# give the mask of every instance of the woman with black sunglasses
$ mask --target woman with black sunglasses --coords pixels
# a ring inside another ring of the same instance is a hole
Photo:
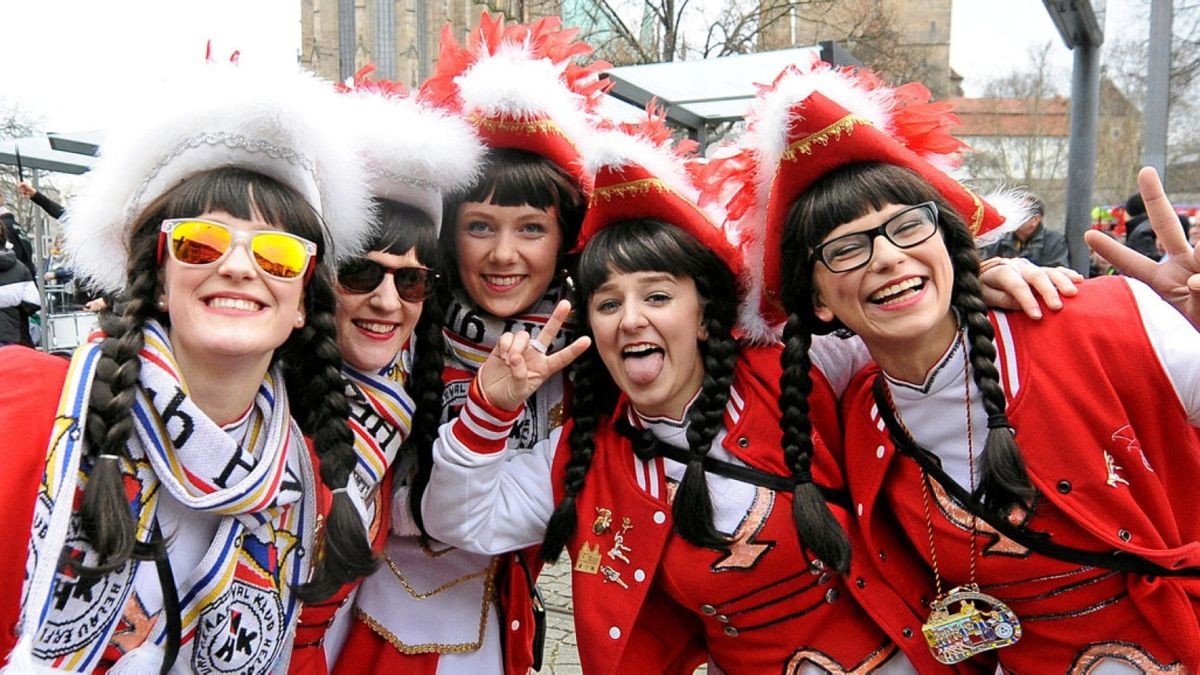
[[[348,404],[333,330],[332,254],[351,255],[364,235],[368,211],[362,174],[341,135],[316,114],[333,96],[328,84],[306,75],[210,66],[180,74],[178,91],[160,93],[165,102],[111,131],[64,228],[76,271],[110,291],[126,291],[130,301],[120,316],[109,314],[69,363],[17,348],[0,350],[0,428],[6,459],[0,498],[11,525],[0,561],[0,649],[9,659],[9,672],[236,672],[260,674],[286,672],[300,605],[362,575],[373,564],[369,541],[347,487],[359,459],[344,421]],[[317,486],[334,496],[318,538]]]
[[[354,622],[354,600],[384,606],[389,620],[419,627],[431,622],[429,614],[412,607],[388,584],[401,551],[420,547],[419,511],[413,483],[423,484],[431,466],[431,448],[442,415],[442,313],[434,292],[438,283],[438,232],[444,195],[463,190],[473,178],[483,150],[472,128],[463,120],[417,101],[390,82],[368,80],[363,73],[340,100],[359,137],[358,156],[367,170],[375,211],[364,253],[339,263],[336,275],[336,314],[338,348],[345,362],[350,413],[348,423],[364,461],[355,468],[355,478],[370,517],[366,524],[384,564],[359,587],[346,585],[322,602],[307,604],[299,622],[292,673],[363,672],[385,668],[372,657],[373,651],[345,643]],[[431,560],[421,568],[408,570],[416,584],[437,571],[439,561]],[[398,672],[413,672],[407,664],[395,667]]]
[[[593,128],[592,110],[600,95],[593,67],[579,67],[572,60],[588,49],[551,18],[532,25],[510,24],[485,14],[465,47],[445,35],[435,75],[422,86],[421,97],[458,114],[474,126],[488,151],[466,193],[447,198],[441,236],[447,294],[444,316],[445,367],[437,371],[445,383],[441,412],[445,421],[458,417],[476,372],[502,334],[518,325],[537,332],[550,321],[553,309],[568,287],[560,272],[582,217],[588,178],[579,165],[579,148]],[[539,564],[529,552],[500,556],[482,555],[454,548],[425,535],[418,508],[428,480],[427,457],[433,439],[413,428],[421,462],[408,487],[407,498],[398,492],[392,532],[384,551],[384,564],[364,585],[356,599],[357,621],[338,667],[347,674],[372,669],[409,673],[526,672],[539,656],[531,647],[538,635],[531,580]],[[511,444],[517,448],[531,447],[564,423],[568,383],[562,374],[552,376],[513,429]],[[418,364],[415,377],[432,377],[434,370]],[[418,358],[427,358],[427,344],[417,340]],[[385,325],[355,326],[355,330],[386,330]]]

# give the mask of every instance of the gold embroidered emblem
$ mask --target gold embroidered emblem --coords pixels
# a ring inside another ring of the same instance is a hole
[[[600,548],[598,544],[591,544],[585,542],[579,552],[574,566],[574,570],[580,572],[590,574],[597,574],[600,566],[601,558]]]

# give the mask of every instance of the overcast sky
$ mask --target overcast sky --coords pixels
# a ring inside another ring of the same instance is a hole
[[[65,132],[104,128],[120,115],[121,104],[150,92],[177,67],[203,59],[206,40],[212,39],[215,54],[223,56],[238,48],[243,62],[287,64],[296,62],[300,37],[299,0],[0,0],[0,51],[0,107],[18,107],[45,130]],[[978,95],[987,80],[1011,72],[1014,63],[1027,57],[1030,50],[1050,42],[1052,60],[1066,82],[1071,66],[1071,55],[1058,37],[1041,0],[954,0],[950,64],[963,76],[967,95]],[[1145,0],[1108,0],[1108,34],[1113,36],[1114,26],[1127,30],[1145,29],[1136,12]]]

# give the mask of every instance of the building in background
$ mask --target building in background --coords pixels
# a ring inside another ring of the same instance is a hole
[[[559,11],[559,5],[530,0],[499,0],[495,2],[479,3],[464,0],[440,2],[428,0],[301,0],[301,64],[324,77],[343,81],[367,64],[375,64],[377,77],[399,81],[412,87],[432,74],[443,28],[448,24],[460,39],[473,28],[484,10],[503,14],[515,20],[530,21]]]
[[[961,77],[950,68],[949,56],[952,0],[759,0],[760,17],[765,26],[759,35],[759,48],[765,50],[817,44],[823,41],[836,41],[863,63],[880,72],[893,82],[922,81],[938,99],[961,95]]]

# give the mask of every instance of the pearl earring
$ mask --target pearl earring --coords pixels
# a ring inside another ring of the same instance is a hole
[[[167,309],[167,305],[165,297],[161,297],[157,299],[156,304],[157,310],[164,313]]]

